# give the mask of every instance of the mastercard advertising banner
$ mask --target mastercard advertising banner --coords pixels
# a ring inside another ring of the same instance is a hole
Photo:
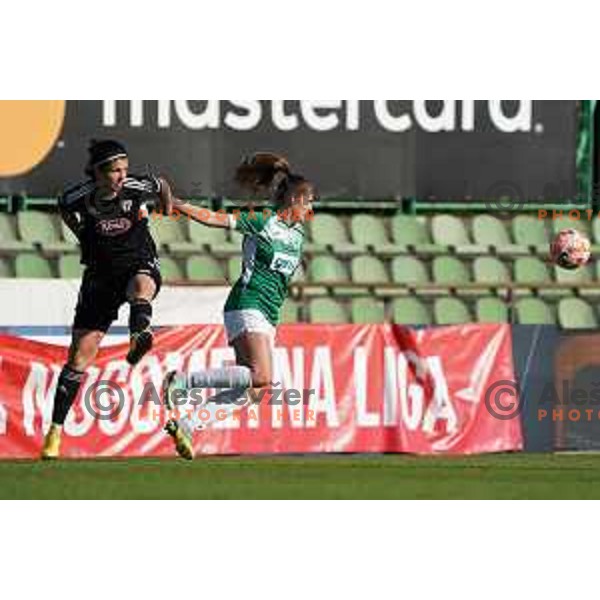
[[[134,171],[154,170],[168,177],[181,197],[237,197],[240,192],[232,182],[232,174],[241,157],[258,150],[272,150],[286,155],[295,168],[318,183],[322,196],[367,201],[410,197],[445,200],[552,199],[576,196],[576,157],[579,109],[576,101],[498,100],[122,100],[0,101],[0,195],[24,194],[34,197],[50,197],[83,178],[90,139],[117,139],[127,146]]]
[[[196,435],[195,448],[198,455],[353,453],[467,454],[522,451],[523,437],[519,416],[505,417],[507,400],[496,392],[515,379],[511,327],[500,325],[473,325],[420,331],[394,326],[293,326],[281,327],[274,353],[274,388],[254,397],[257,404],[239,411],[211,411],[204,430]],[[133,370],[124,360],[125,346],[103,349],[95,366],[90,369],[65,427],[64,453],[66,458],[173,456],[173,447],[161,430],[171,414],[161,406],[158,391],[164,374],[174,369],[191,372],[233,363],[233,351],[227,347],[222,326],[192,326],[160,330],[154,352]],[[0,458],[36,458],[51,419],[53,397],[66,349],[7,336],[0,337]],[[179,408],[180,414],[195,411],[201,420],[204,405],[191,394]]]

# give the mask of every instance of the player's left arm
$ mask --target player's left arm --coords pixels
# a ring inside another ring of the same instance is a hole
[[[158,185],[158,190],[157,194],[159,199],[159,208],[162,214],[169,216],[171,215],[174,207],[174,199],[171,186],[164,177],[158,177],[156,178]]]

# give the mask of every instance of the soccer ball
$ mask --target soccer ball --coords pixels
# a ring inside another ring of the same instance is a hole
[[[554,264],[561,268],[568,270],[576,270],[588,264],[591,257],[591,244],[589,239],[582,233],[574,229],[567,229],[560,232],[554,240],[551,246],[551,259]]]

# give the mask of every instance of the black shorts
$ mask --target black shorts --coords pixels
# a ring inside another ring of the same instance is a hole
[[[127,302],[127,289],[130,282],[137,274],[148,274],[155,282],[157,288],[155,298],[163,284],[157,260],[143,262],[132,268],[114,273],[104,273],[92,268],[87,268],[84,273],[81,285],[73,326],[73,330],[100,331],[106,333],[114,321],[118,319],[118,313],[121,306]]]

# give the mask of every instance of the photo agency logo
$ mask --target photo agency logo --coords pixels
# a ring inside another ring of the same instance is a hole
[[[506,180],[495,182],[485,193],[484,203],[487,210],[491,213],[515,213],[533,209],[539,206],[537,213],[538,219],[565,220],[578,221],[597,217],[596,212],[586,209],[589,204],[587,200],[576,197],[572,199],[569,185],[565,182],[549,182],[544,187],[542,199],[530,198],[525,194],[522,187],[517,182]],[[549,204],[558,207],[552,211],[543,207]],[[565,210],[561,210],[560,206],[565,206]]]
[[[249,407],[270,406],[275,410],[288,407],[289,418],[301,420],[303,415],[292,410],[301,406],[309,406],[312,397],[316,395],[316,390],[308,389],[284,389],[281,383],[275,383],[268,389],[241,391],[235,393],[231,390],[209,397],[205,389],[174,390],[167,399],[152,383],[148,383],[134,402],[138,407],[144,407],[150,411],[150,419],[157,421],[164,420],[164,425],[168,420],[184,417],[195,418],[207,424],[212,420],[223,421],[231,418],[239,419],[241,410]],[[87,387],[83,394],[82,403],[85,411],[98,421],[116,421],[129,406],[127,389],[113,381],[99,381]],[[209,410],[209,407],[222,409],[222,412]]]
[[[585,387],[575,386],[572,381],[567,380],[555,383],[548,382],[543,386],[529,392],[527,396],[531,406],[530,414],[535,414],[535,418],[540,422],[550,421],[556,423],[600,422],[600,381],[591,383]],[[511,380],[504,380],[493,383],[486,391],[484,400],[487,411],[495,419],[501,421],[510,421],[521,417],[525,408],[525,397],[519,384]]]

